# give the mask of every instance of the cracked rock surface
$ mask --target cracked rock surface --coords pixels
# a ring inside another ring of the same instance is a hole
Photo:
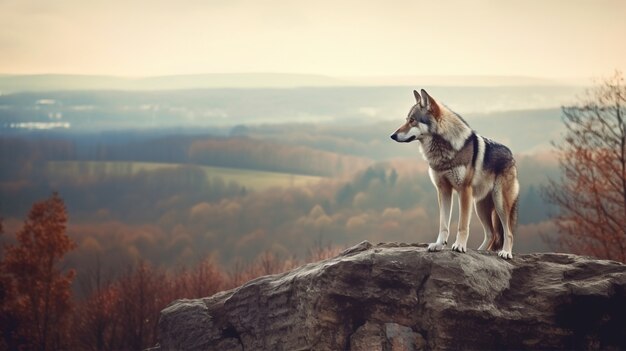
[[[434,349],[626,349],[626,264],[567,254],[540,254],[518,255],[507,261],[492,253],[469,251],[464,254],[450,251],[428,252],[424,245],[389,243],[374,245],[363,241],[334,258],[302,266],[286,273],[258,278],[234,289],[201,299],[175,301],[162,311],[159,323],[159,350],[373,350],[388,351]]]

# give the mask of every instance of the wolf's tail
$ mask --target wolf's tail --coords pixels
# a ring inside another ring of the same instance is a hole
[[[502,224],[498,215],[495,209],[491,213],[492,227],[494,229],[493,238],[493,242],[490,246],[491,251],[498,251],[503,248],[504,236],[504,230]]]
[[[514,234],[516,230],[518,215],[518,211],[519,205],[518,207],[519,201],[519,194],[515,199],[511,208],[509,216],[509,224],[512,234]]]
[[[494,229],[494,234],[493,245],[491,245],[491,250],[495,251],[499,251],[503,248],[504,240],[504,229],[501,221],[495,209],[492,212],[492,225]],[[516,230],[518,213],[519,196],[517,196],[514,201],[509,212],[508,224],[512,234],[514,234]]]

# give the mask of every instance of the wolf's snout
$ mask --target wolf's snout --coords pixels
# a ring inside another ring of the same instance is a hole
[[[398,138],[397,133],[395,133],[390,136],[391,138],[392,139],[396,141],[398,141]]]

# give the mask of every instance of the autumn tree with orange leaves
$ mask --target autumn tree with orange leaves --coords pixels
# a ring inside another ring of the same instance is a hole
[[[66,234],[67,214],[63,200],[55,192],[50,198],[33,205],[23,226],[16,234],[16,244],[6,244],[0,265],[0,275],[2,283],[2,292],[0,302],[0,311],[2,311],[3,347],[14,349],[51,350],[68,347],[68,326],[71,309],[71,286],[74,275],[72,269],[64,274],[61,264],[64,255],[76,246]]]
[[[553,180],[544,188],[547,199],[558,206],[559,212],[554,219],[560,234],[557,242],[561,247],[575,253],[592,255],[598,257],[626,262],[626,123],[625,119],[626,89],[622,72],[616,72],[613,76],[588,93],[589,97],[579,105],[563,107],[563,120],[567,129],[564,139],[556,145],[562,176],[559,180]]]

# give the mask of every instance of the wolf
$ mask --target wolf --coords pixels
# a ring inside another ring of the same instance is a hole
[[[421,94],[414,90],[415,104],[409,111],[405,123],[392,134],[391,138],[398,142],[406,143],[417,141],[421,152],[429,167],[429,176],[438,193],[439,217],[439,233],[436,241],[428,246],[428,251],[441,251],[448,243],[453,190],[457,192],[460,206],[458,229],[456,240],[451,249],[463,253],[467,250],[470,218],[473,204],[484,231],[484,239],[478,250],[497,251],[499,256],[505,259],[512,259],[513,233],[517,220],[519,193],[519,185],[515,162],[510,148],[477,134],[462,117],[434,99],[422,88]]]

